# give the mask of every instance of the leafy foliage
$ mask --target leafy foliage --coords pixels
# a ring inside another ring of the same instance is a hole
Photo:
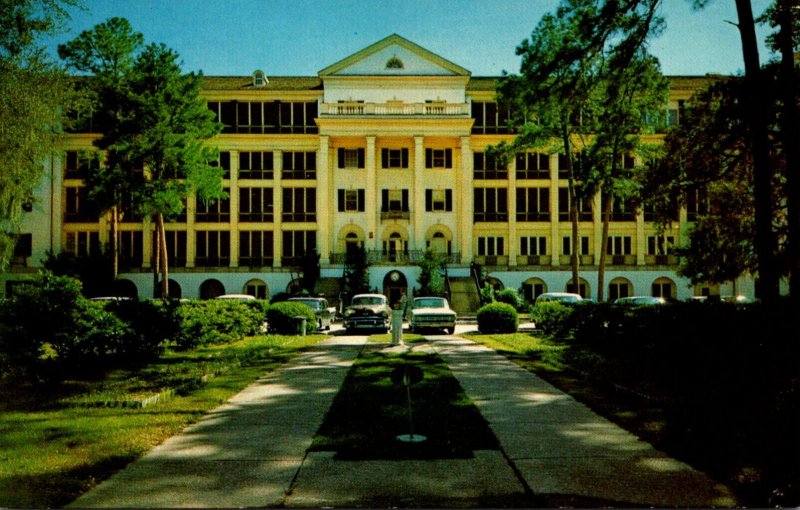
[[[556,301],[538,303],[532,306],[530,312],[530,316],[536,327],[547,333],[555,333],[563,331],[568,320],[574,309],[575,308]]]
[[[512,306],[506,303],[489,303],[480,308],[477,313],[477,317],[478,329],[483,333],[513,333],[517,331],[518,325],[518,315],[516,309]]]
[[[418,278],[419,287],[418,296],[445,296],[445,282],[441,270],[443,262],[442,258],[430,250],[426,250],[423,255],[417,263],[417,265],[420,269],[420,274]]]
[[[370,291],[369,282],[369,265],[366,252],[363,246],[359,245],[348,250],[345,256],[344,285],[344,290],[347,297],[362,293],[366,293]]]
[[[230,343],[260,332],[265,319],[264,310],[261,304],[257,302],[241,302],[234,300],[207,300],[203,301],[193,301],[180,304],[177,310],[178,328],[174,341],[177,349],[186,350],[209,344]]]
[[[524,300],[519,294],[517,290],[512,288],[507,288],[502,290],[501,290],[494,293],[494,297],[497,302],[506,303],[512,306],[519,311],[524,307]]]
[[[272,304],[267,311],[267,321],[271,332],[282,334],[297,334],[299,330],[298,317],[304,317],[306,320],[306,334],[315,333],[317,326],[316,318],[312,309],[303,303],[287,301]]]

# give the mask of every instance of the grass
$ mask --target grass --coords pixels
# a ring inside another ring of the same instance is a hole
[[[64,506],[92,487],[200,417],[203,413],[217,406],[265,373],[283,364],[298,352],[325,339],[325,335],[295,336],[268,335],[248,338],[232,344],[208,346],[189,352],[169,352],[156,362],[136,370],[117,370],[100,379],[89,381],[72,380],[46,387],[19,384],[6,380],[0,387],[0,507],[35,508]],[[143,408],[115,407],[85,407],[84,402],[110,402],[136,400],[161,392],[166,389],[174,389],[174,394],[154,405]]]
[[[411,351],[398,352],[396,348],[387,349],[369,344],[354,363],[314,440],[311,449],[315,451],[335,451],[338,459],[394,459],[471,458],[475,449],[498,449],[497,441],[483,418],[464,392],[444,362],[421,343],[417,343]],[[410,387],[413,416],[413,433],[428,437],[424,443],[404,443],[396,439],[398,435],[411,433],[411,427],[408,416],[406,387],[392,380],[392,372],[412,366],[422,372],[424,378]]]

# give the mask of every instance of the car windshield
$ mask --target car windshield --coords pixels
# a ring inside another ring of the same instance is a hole
[[[444,300],[441,298],[421,298],[419,299],[415,299],[413,303],[413,308],[445,308]]]
[[[384,300],[380,297],[373,297],[357,297],[353,299],[353,305],[380,305],[384,303]]]

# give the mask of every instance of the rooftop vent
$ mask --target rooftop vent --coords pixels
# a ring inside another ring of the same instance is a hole
[[[253,86],[257,87],[261,87],[269,83],[269,81],[266,76],[264,72],[260,70],[256,70],[253,74]]]

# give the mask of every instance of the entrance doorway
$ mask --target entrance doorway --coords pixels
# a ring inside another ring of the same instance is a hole
[[[408,285],[407,280],[403,273],[394,269],[388,273],[384,278],[383,285],[384,289],[384,293],[387,297],[388,302],[391,308],[395,309],[400,306],[402,296],[408,292]]]

